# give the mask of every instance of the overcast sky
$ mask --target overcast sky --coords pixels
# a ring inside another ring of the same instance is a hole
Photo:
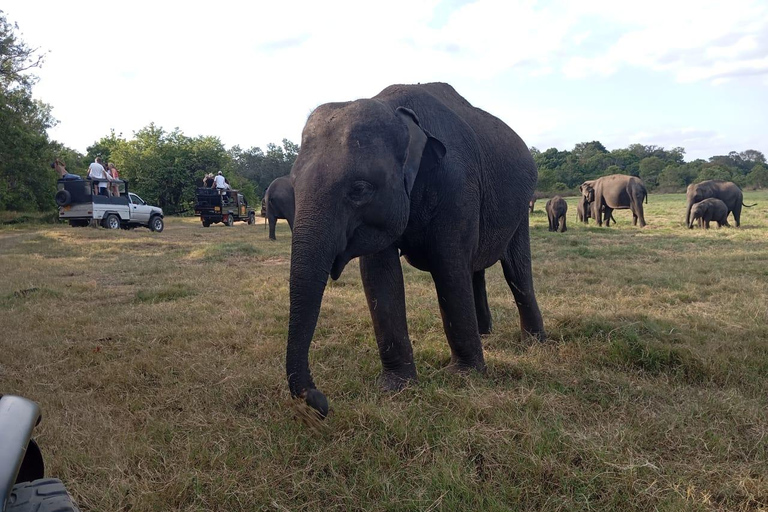
[[[187,136],[217,136],[227,148],[238,145],[244,149],[286,139],[298,143],[307,115],[319,104],[373,96],[391,83],[448,82],[471,103],[503,119],[531,146],[572,150],[577,142],[599,140],[610,150],[637,143],[686,148],[686,160],[751,149],[768,153],[768,0],[519,1],[499,0],[278,1],[268,2],[228,1],[60,1],[3,0],[1,8],[9,21],[19,24],[18,34],[28,45],[48,52],[33,96],[53,106],[53,114],[60,122],[49,134],[55,139],[80,152],[113,130],[127,138],[152,122],[168,131],[178,128]]]

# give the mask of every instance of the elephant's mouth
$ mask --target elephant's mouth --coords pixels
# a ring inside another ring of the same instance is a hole
[[[352,258],[345,250],[335,258],[332,266],[330,275],[333,280],[338,280],[343,271],[348,263]]]

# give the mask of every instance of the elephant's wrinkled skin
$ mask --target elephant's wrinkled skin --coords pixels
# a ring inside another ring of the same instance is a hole
[[[308,365],[308,353],[328,276],[338,279],[349,260],[360,256],[360,270],[384,370],[379,383],[386,389],[399,389],[417,377],[406,320],[401,255],[413,266],[432,273],[454,369],[485,369],[480,333],[490,331],[491,319],[486,296],[484,270],[499,260],[518,306],[522,331],[542,339],[546,336],[534,293],[529,246],[528,205],[537,180],[536,165],[525,143],[499,119],[472,106],[448,84],[432,84],[390,86],[373,98],[321,105],[311,114],[303,131],[301,148],[290,174],[297,204],[292,243],[290,282],[290,313],[286,366],[291,395],[301,396],[322,415],[328,411],[324,395],[315,388]],[[457,206],[463,211],[459,220],[455,215]]]
[[[548,217],[549,225],[549,231],[553,232],[558,231],[563,232],[567,231],[566,222],[567,203],[561,196],[557,195],[546,201],[545,208]]]
[[[584,182],[579,188],[584,199],[590,203],[592,217],[596,219],[598,226],[602,226],[604,219],[609,226],[613,209],[630,209],[633,215],[633,225],[637,225],[639,219],[641,228],[646,225],[643,208],[643,200],[647,201],[647,191],[641,179],[634,176],[615,174]]]
[[[269,223],[269,240],[276,240],[275,233],[275,226],[278,219],[286,219],[291,230],[293,230],[295,206],[294,192],[290,180],[289,176],[279,177],[272,181],[265,193],[264,200],[262,208],[266,207],[266,217]]]
[[[692,228],[695,221],[700,229],[703,224],[706,229],[709,229],[711,220],[717,222],[718,228],[724,226],[730,227],[727,221],[728,209],[724,202],[715,198],[707,198],[693,205],[691,209],[691,222],[689,228]]]
[[[755,205],[745,205],[743,202],[743,194],[740,188],[734,182],[719,180],[709,180],[694,184],[688,185],[687,192],[686,225],[692,228],[691,210],[693,205],[708,198],[715,198],[724,202],[728,210],[728,214],[732,212],[736,227],[740,227],[740,216],[742,206],[750,207]]]

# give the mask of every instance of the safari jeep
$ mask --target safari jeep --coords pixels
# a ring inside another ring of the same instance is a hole
[[[227,190],[226,192],[211,188],[199,187],[196,191],[195,215],[200,215],[203,227],[208,227],[212,224],[221,222],[228,226],[232,226],[235,221],[241,221],[246,222],[250,225],[255,224],[255,210],[249,207],[242,193],[236,190]]]
[[[148,227],[151,231],[160,232],[164,229],[163,212],[161,208],[148,205],[137,195],[128,191],[128,182],[122,180],[113,182],[109,182],[108,189],[111,195],[105,196],[94,193],[94,188],[98,186],[98,181],[89,179],[67,180],[62,179],[57,182],[57,192],[55,196],[55,201],[59,208],[59,219],[68,220],[70,225],[74,227],[81,227],[89,225],[94,220],[109,229],[129,229],[141,226]]]

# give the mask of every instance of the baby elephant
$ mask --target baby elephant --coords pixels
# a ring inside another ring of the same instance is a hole
[[[691,218],[689,228],[693,228],[694,221],[697,221],[698,227],[701,228],[703,223],[705,228],[709,229],[711,220],[717,222],[718,227],[725,226],[731,227],[727,222],[728,210],[727,205],[719,199],[713,198],[707,198],[693,205],[691,209]]]
[[[561,196],[557,195],[548,200],[545,207],[549,222],[549,231],[557,231],[564,232],[567,230],[566,221],[567,203]]]

